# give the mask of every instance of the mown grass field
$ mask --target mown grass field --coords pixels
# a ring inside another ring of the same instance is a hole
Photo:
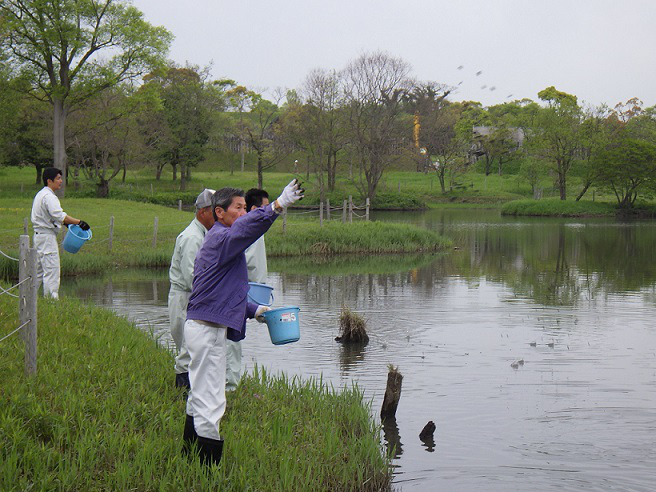
[[[185,409],[182,393],[173,386],[172,355],[160,347],[155,339],[109,311],[66,298],[59,301],[40,299],[38,310],[38,374],[30,379],[24,375],[23,344],[17,333],[0,343],[0,369],[3,379],[0,390],[0,491],[44,490],[128,490],[151,491],[174,490],[278,491],[285,490],[387,490],[391,478],[388,459],[380,443],[380,430],[374,424],[361,392],[353,387],[335,391],[315,380],[304,381],[266,374],[260,369],[245,377],[236,391],[229,394],[227,414],[221,423],[221,433],[226,442],[221,466],[209,470],[183,457],[181,451]],[[18,315],[16,299],[0,295],[0,338],[17,326]]]

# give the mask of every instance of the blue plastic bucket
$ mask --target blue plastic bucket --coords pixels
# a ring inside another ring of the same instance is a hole
[[[249,282],[250,290],[249,288],[248,296],[249,300],[254,303],[260,305],[271,306],[274,300],[272,292],[274,288],[268,285],[254,282]]]
[[[79,225],[70,225],[62,244],[64,250],[70,253],[77,253],[84,243],[92,238],[92,230],[82,230]]]
[[[295,342],[300,339],[300,333],[299,314],[300,308],[293,306],[289,306],[270,310],[263,314],[264,319],[268,327],[271,340],[274,345],[280,345]]]

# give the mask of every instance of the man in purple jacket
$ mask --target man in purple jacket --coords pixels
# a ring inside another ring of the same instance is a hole
[[[225,392],[226,374],[226,340],[240,341],[245,337],[246,318],[254,318],[263,323],[261,315],[270,308],[247,302],[248,284],[246,261],[244,251],[270,228],[282,210],[304,197],[297,180],[293,180],[273,203],[247,214],[243,191],[235,188],[223,188],[215,193],[212,200],[215,224],[207,233],[195,260],[192,290],[187,309],[187,320],[184,327],[184,337],[191,360],[189,366],[189,376],[191,388],[187,402],[183,449],[187,453],[193,444],[197,445],[201,462],[208,464],[219,464],[222,455],[223,443],[219,433],[219,423],[225,412],[226,402]]]

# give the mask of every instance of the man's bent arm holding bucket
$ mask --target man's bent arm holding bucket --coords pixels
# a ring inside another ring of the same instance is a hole
[[[222,456],[223,442],[219,433],[219,423],[225,411],[226,343],[227,338],[237,341],[244,338],[247,318],[259,318],[269,308],[247,302],[248,285],[246,261],[244,251],[270,228],[281,211],[304,197],[297,181],[293,180],[274,203],[246,214],[246,207],[243,190],[225,187],[214,194],[212,204],[216,222],[206,235],[195,261],[192,291],[187,310],[187,319],[184,330],[184,336],[191,359],[189,370],[191,389],[187,403],[183,450],[188,450],[195,442],[198,447],[201,461],[207,464],[218,464]]]

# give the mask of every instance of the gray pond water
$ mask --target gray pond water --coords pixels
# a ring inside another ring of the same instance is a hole
[[[372,402],[372,413],[379,414],[386,383],[388,364],[397,365],[405,378],[396,420],[384,428],[385,443],[395,444],[395,488],[401,490],[471,490],[502,491],[518,487],[528,490],[654,490],[656,483],[656,331],[653,320],[656,316],[656,221],[624,223],[613,220],[503,219],[498,212],[472,209],[377,215],[376,220],[415,222],[451,237],[459,249],[446,254],[337,259],[317,265],[307,260],[270,260],[270,284],[275,287],[276,304],[301,306],[302,339],[295,344],[273,347],[263,326],[252,322],[244,346],[244,362],[248,370],[256,363],[271,371],[324,379],[337,387],[357,383]],[[122,272],[103,279],[65,279],[62,291],[114,309],[167,341],[167,272]],[[366,316],[372,341],[362,350],[347,349],[335,342],[342,303]],[[423,443],[417,435],[430,419],[436,424],[434,443]]]

